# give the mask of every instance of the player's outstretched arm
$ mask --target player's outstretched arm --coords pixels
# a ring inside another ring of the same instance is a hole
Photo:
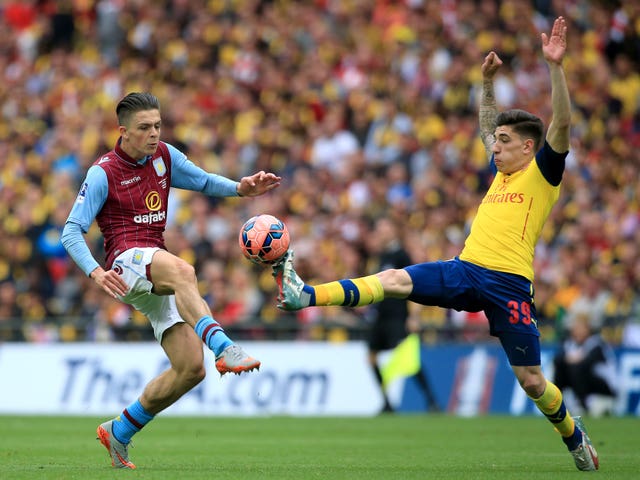
[[[570,134],[571,110],[570,97],[562,62],[566,53],[567,44],[566,40],[567,28],[566,23],[563,17],[558,17],[554,22],[550,36],[545,33],[541,34],[543,56],[550,69],[551,89],[551,98],[553,115],[546,136],[547,141],[554,151],[561,153],[568,151],[570,146],[569,138]]]
[[[495,129],[495,120],[498,114],[496,99],[494,92],[493,79],[497,71],[503,62],[493,50],[485,58],[481,68],[482,74],[482,90],[479,109],[479,123],[480,135],[489,158],[492,153],[492,148],[495,141],[494,133]]]

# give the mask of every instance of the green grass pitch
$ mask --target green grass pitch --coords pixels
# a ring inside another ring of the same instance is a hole
[[[95,427],[104,419],[79,417],[0,416],[0,479],[183,479],[243,480],[248,479],[350,479],[402,479],[488,479],[570,479],[592,475],[600,479],[640,479],[640,418],[619,418],[587,419],[587,426],[601,459],[601,469],[598,473],[577,471],[569,454],[550,424],[540,417],[485,416],[472,418],[462,418],[446,415],[387,415],[371,418],[332,417],[182,418],[161,415],[136,436],[129,456],[139,467],[134,471],[119,471],[112,469],[106,451],[95,439]]]

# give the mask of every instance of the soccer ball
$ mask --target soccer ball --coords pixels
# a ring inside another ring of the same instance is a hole
[[[286,225],[280,220],[272,215],[265,214],[261,214],[251,218],[244,223],[240,230],[239,237],[239,244],[244,256],[255,264],[266,265],[274,264],[284,256],[289,248],[290,238]]]

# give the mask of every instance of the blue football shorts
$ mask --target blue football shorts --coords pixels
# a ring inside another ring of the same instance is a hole
[[[537,318],[534,302],[533,284],[523,276],[487,269],[469,262],[463,261],[456,257],[452,260],[421,263],[404,268],[412,278],[413,289],[407,300],[420,304],[471,312],[484,311],[489,321],[489,330],[491,335],[499,338],[512,366],[527,366],[540,365],[539,331],[537,327]]]

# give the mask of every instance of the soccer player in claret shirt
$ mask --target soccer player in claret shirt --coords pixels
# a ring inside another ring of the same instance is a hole
[[[216,368],[221,374],[251,371],[260,367],[260,362],[247,354],[226,335],[221,325],[213,319],[209,308],[198,292],[196,274],[192,266],[166,249],[163,236],[166,224],[169,191],[171,187],[190,190],[217,197],[258,196],[279,186],[281,178],[272,173],[259,172],[236,181],[202,170],[175,147],[160,140],[161,122],[159,99],[149,93],[130,93],[119,102],[116,109],[120,136],[114,149],[97,159],[89,169],[64,227],[62,243],[78,266],[108,294],[134,307],[149,319],[156,337],[171,363],[168,369],[149,382],[139,398],[125,409],[119,416],[100,425],[97,430],[98,438],[108,450],[114,467],[135,468],[128,456],[128,446],[132,436],[139,431],[161,411],[168,407],[203,380],[205,375],[203,341],[216,357]],[[95,219],[103,235],[106,257],[104,268],[93,257],[83,236],[89,229]]]
[[[562,64],[566,51],[566,25],[563,17],[555,19],[550,36],[541,34],[543,56],[550,69],[552,117],[544,139],[542,120],[523,110],[497,111],[493,88],[493,78],[502,63],[496,52],[489,52],[482,65],[483,86],[479,112],[480,133],[496,176],[478,209],[465,245],[459,256],[450,260],[417,264],[401,269],[389,269],[369,276],[332,282],[315,286],[305,285],[293,268],[293,252],[289,251],[284,261],[274,268],[274,276],[279,286],[279,307],[286,310],[295,310],[309,306],[340,305],[354,307],[380,302],[385,298],[403,298],[422,304],[473,312],[484,311],[488,318],[491,335],[498,337],[521,387],[560,434],[579,470],[598,470],[598,458],[580,418],[572,418],[567,410],[560,390],[544,376],[541,368],[540,349],[533,294],[533,255],[542,227],[558,197],[566,158],[569,149],[570,99]]]

